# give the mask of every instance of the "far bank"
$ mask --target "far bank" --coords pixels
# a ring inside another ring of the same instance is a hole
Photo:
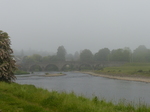
[[[138,81],[143,82],[150,83],[150,63],[127,63],[121,66],[107,67],[102,68],[98,70],[92,71],[82,71],[82,73],[86,73],[91,75],[96,76],[104,77],[114,79],[125,80],[134,81]]]
[[[102,74],[91,72],[83,72],[81,73],[89,74],[95,76],[103,77],[108,78],[122,80],[135,81],[143,82],[150,83],[150,77],[146,77],[134,76],[124,76],[126,75],[122,76],[124,75],[117,76],[119,75],[108,75]]]

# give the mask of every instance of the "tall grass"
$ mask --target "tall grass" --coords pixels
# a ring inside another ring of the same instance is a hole
[[[31,85],[20,85],[15,83],[9,84],[4,82],[0,82],[0,110],[3,112],[150,112],[150,108],[145,106],[141,106],[137,108],[135,108],[131,105],[125,105],[122,103],[115,105],[113,103],[109,102],[105,102],[105,100],[100,100],[96,97],[95,97],[92,99],[88,99],[81,96],[77,96],[73,93],[67,94],[65,92],[59,93],[55,91],[50,92],[46,90],[44,90],[40,88],[36,88],[35,86]]]

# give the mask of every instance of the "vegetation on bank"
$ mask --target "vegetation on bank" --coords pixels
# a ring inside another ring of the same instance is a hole
[[[16,75],[26,74],[30,74],[30,73],[25,71],[19,70],[17,70],[13,73]]]
[[[120,75],[135,76],[150,76],[150,63],[127,63],[123,65],[118,67],[109,67],[103,68],[94,72],[99,73],[114,75]]]
[[[8,84],[10,83],[0,82],[0,110],[3,112],[148,112],[150,111],[150,107],[148,107],[141,105],[140,107],[136,108],[131,105],[130,104],[126,105],[122,103],[115,105],[114,104],[110,102],[106,102],[103,100],[99,100],[97,99],[99,98],[95,97],[92,99],[88,99],[81,96],[77,96],[73,93],[68,94],[64,93],[65,92],[59,93],[54,91],[50,92],[46,90],[44,90],[40,88],[36,88],[35,86],[31,85],[21,85],[14,83]]]

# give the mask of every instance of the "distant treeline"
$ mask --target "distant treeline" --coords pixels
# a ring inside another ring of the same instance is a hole
[[[107,48],[100,49],[99,51],[94,54],[88,49],[85,49],[79,53],[80,52],[75,52],[75,54],[67,54],[66,50],[63,45],[58,47],[56,55],[51,55],[43,56],[39,54],[27,55],[26,56],[23,52],[19,55],[15,55],[16,59],[19,60],[19,58],[22,62],[26,63],[27,62],[45,62],[62,61],[96,61],[117,61],[134,62],[150,62],[150,49],[147,48],[143,45],[138,46],[135,50],[131,51],[130,48],[127,47],[122,49],[114,49],[111,51]]]

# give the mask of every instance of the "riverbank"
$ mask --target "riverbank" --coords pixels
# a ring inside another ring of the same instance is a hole
[[[59,93],[55,91],[48,92],[50,91],[39,88],[34,87],[36,86],[30,85],[21,85],[14,83],[9,84],[4,82],[0,82],[0,111],[3,112],[50,112],[121,112],[119,111],[126,112],[148,112],[150,111],[150,107],[141,104],[140,106],[135,108],[133,105],[129,104],[124,104],[123,102],[116,105],[115,105],[111,102],[107,102],[104,100],[100,100],[96,97],[92,98],[94,99],[89,99],[82,96],[78,96],[73,93],[66,94],[65,92]]]
[[[108,78],[122,80],[135,81],[143,82],[150,83],[150,77],[146,76],[134,75],[127,75],[129,76],[125,75],[110,75],[98,73],[90,72],[83,72],[81,73],[89,74],[95,76],[103,77]]]
[[[150,63],[127,63],[121,66],[117,66],[107,67],[101,68],[98,70],[91,72],[82,72],[85,73],[90,74],[96,76],[104,77],[106,78],[117,79],[121,80],[136,81],[150,83]]]

